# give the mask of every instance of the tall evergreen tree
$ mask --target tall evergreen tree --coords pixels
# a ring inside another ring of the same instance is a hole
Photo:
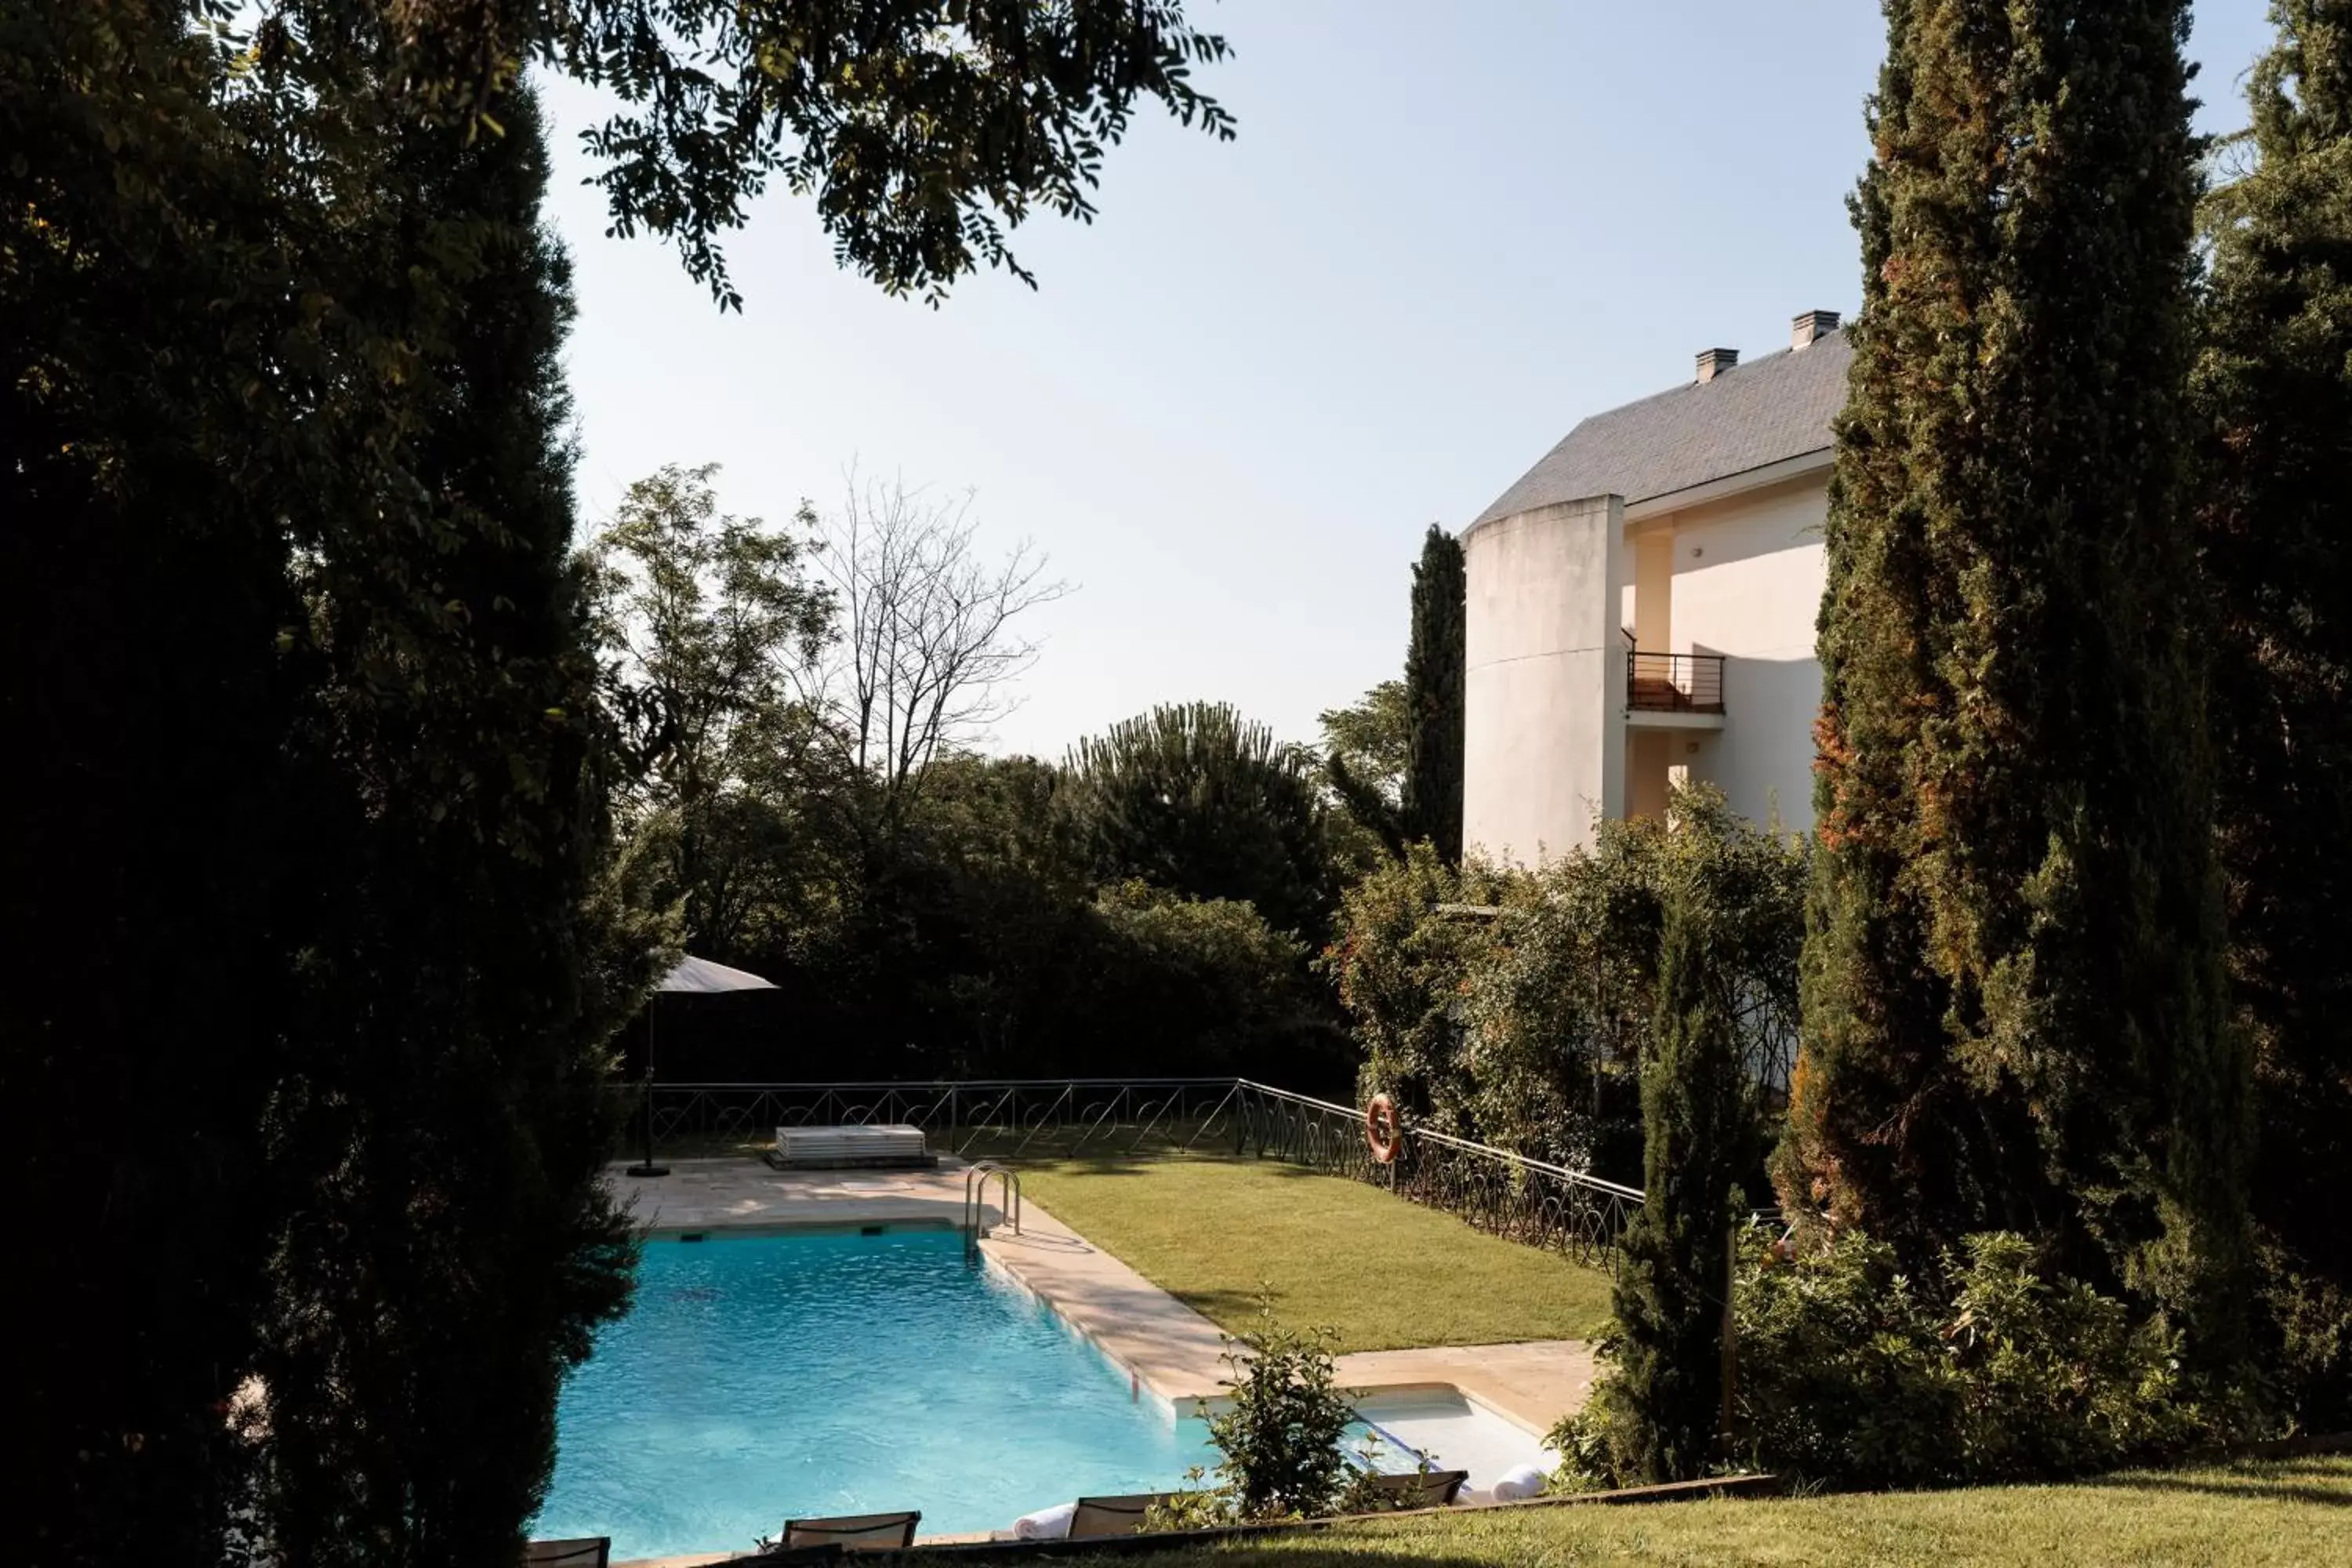
[[[2211,262],[2201,356],[2193,384],[2201,426],[2202,543],[2218,608],[2213,720],[2220,743],[2221,849],[2229,887],[2232,980],[2256,1040],[2263,1137],[2255,1190],[2258,1216],[2303,1262],[2352,1290],[2352,1233],[2339,1208],[2352,1184],[2352,958],[2342,934],[2352,922],[2352,0],[2276,0],[2277,42],[2251,75],[2252,168],[2210,198]]]
[[[346,291],[406,325],[419,357],[405,383],[423,405],[404,456],[409,489],[323,541],[306,566],[311,702],[297,734],[311,809],[297,826],[316,880],[280,888],[306,920],[309,951],[298,970],[294,1054],[273,1113],[270,1153],[282,1200],[258,1368],[268,1394],[270,1534],[287,1560],[321,1564],[514,1562],[553,1462],[555,1403],[562,1372],[586,1355],[591,1330],[625,1302],[634,1259],[625,1220],[600,1179],[613,1129],[603,1112],[604,1046],[624,997],[598,977],[645,966],[613,963],[590,899],[604,847],[607,741],[580,575],[572,563],[572,455],[560,353],[572,314],[567,259],[538,223],[547,161],[534,99],[518,92],[503,107],[505,132],[463,144],[453,131],[423,127],[393,135],[348,255],[355,267],[394,266]]]
[[[2073,1268],[2120,1278],[2164,1301],[2211,1357],[2232,1355],[2247,1238],[2243,1174],[2249,1134],[2247,1060],[2225,1014],[2193,539],[2181,484],[2193,173],[2180,0],[1888,0],[1889,51],[1868,115],[1874,153],[1855,198],[1866,289],[1831,490],[1817,813],[1822,854],[1807,960],[1804,1047],[1782,1184],[1896,1241],[1916,1267],[1970,1231],[2016,1227],[2054,1239]]]
[[[1748,1073],[1695,888],[1687,878],[1665,891],[1658,955],[1657,1009],[1650,1052],[1641,1069],[1645,1201],[1626,1234],[1613,1306],[1620,1328],[1615,1374],[1608,1384],[1606,1422],[1616,1470],[1657,1483],[1697,1477],[1717,1451],[1722,1397],[1722,1334],[1727,1276],[1727,1232],[1734,1218],[1738,1184],[1753,1167],[1759,1151],[1757,1113]]]
[[[283,854],[285,695],[273,640],[292,616],[279,512],[259,493],[290,462],[285,445],[256,461],[251,395],[289,324],[272,303],[285,279],[270,227],[302,195],[265,190],[220,104],[230,65],[184,0],[108,0],[108,4],[0,6],[0,578],[12,587],[0,707],[11,742],[11,826],[0,855],[14,908],[10,983],[0,986],[0,1094],[28,1135],[23,1170],[42,1220],[19,1235],[18,1357],[9,1363],[22,1555],[63,1568],[131,1561],[215,1562],[242,1466],[221,1411],[249,1358],[262,1257],[256,1135],[284,1012],[270,881]]]
[[[1466,599],[1466,578],[1462,546],[1453,535],[1433,523],[1413,572],[1411,631],[1404,677],[1410,731],[1401,810],[1406,837],[1433,842],[1448,864],[1458,864],[1462,851]]]

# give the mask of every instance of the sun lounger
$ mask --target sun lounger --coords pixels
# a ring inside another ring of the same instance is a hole
[[[599,1537],[529,1542],[523,1559],[524,1568],[607,1568],[610,1551],[610,1538]]]
[[[1370,1483],[1372,1489],[1384,1494],[1413,1500],[1405,1506],[1415,1508],[1433,1508],[1452,1505],[1467,1478],[1467,1471],[1456,1469],[1386,1474],[1374,1478]]]
[[[805,1547],[834,1545],[846,1551],[894,1550],[910,1546],[920,1516],[919,1510],[903,1511],[786,1521],[777,1544],[785,1551]]]
[[[765,1155],[771,1164],[781,1170],[896,1169],[936,1167],[937,1156],[929,1151],[922,1130],[909,1124],[776,1128],[775,1147]]]
[[[1157,1493],[1078,1499],[1068,1529],[1068,1540],[1123,1535],[1139,1532],[1145,1528],[1145,1515],[1152,1506],[1171,1500],[1177,1493]]]

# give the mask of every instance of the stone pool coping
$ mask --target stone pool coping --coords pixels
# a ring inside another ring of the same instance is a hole
[[[1042,1300],[1129,1376],[1137,1393],[1183,1415],[1215,1408],[1223,1402],[1223,1337],[1217,1326],[1063,1224],[1036,1204],[1024,1200],[1021,1235],[1002,1228],[981,1244],[986,1261]],[[964,1212],[965,1166],[950,1159],[928,1171],[779,1172],[749,1156],[673,1160],[669,1177],[632,1179],[620,1161],[607,1169],[614,1188],[634,1197],[636,1222],[650,1231],[829,1228],[879,1224],[960,1228]],[[1338,1384],[1367,1394],[1450,1390],[1535,1435],[1584,1402],[1595,1372],[1589,1343],[1564,1340],[1354,1352],[1335,1359]],[[740,1556],[740,1552],[635,1560],[626,1568],[685,1568]],[[942,1544],[971,1537],[923,1537],[924,1542]],[[1002,1226],[1004,1217],[992,1202],[990,1222]]]

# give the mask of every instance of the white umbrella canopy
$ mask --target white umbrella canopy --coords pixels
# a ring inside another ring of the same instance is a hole
[[[667,974],[655,989],[657,994],[719,994],[777,988],[772,982],[751,973],[688,955]],[[629,1167],[628,1174],[640,1177],[657,1177],[668,1174],[668,1168],[655,1163],[652,1095],[654,1085],[654,1023],[657,1012],[654,998],[648,998],[643,1110],[645,1145],[642,1163]]]
[[[710,994],[776,988],[772,982],[751,973],[690,955],[685,957],[656,987],[659,993]]]

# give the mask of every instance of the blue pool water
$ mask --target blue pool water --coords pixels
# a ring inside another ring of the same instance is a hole
[[[612,1536],[614,1559],[748,1548],[788,1518],[920,1508],[923,1534],[1006,1529],[1018,1515],[1082,1496],[1172,1489],[1192,1464],[1214,1462],[1201,1421],[1173,1421],[1145,1394],[1136,1402],[1127,1375],[995,1271],[967,1265],[958,1233],[907,1230],[874,1236],[820,1234],[649,1238],[631,1312],[600,1332],[593,1355],[567,1382],[559,1408],[559,1456],[551,1492],[532,1531],[539,1537]]]

